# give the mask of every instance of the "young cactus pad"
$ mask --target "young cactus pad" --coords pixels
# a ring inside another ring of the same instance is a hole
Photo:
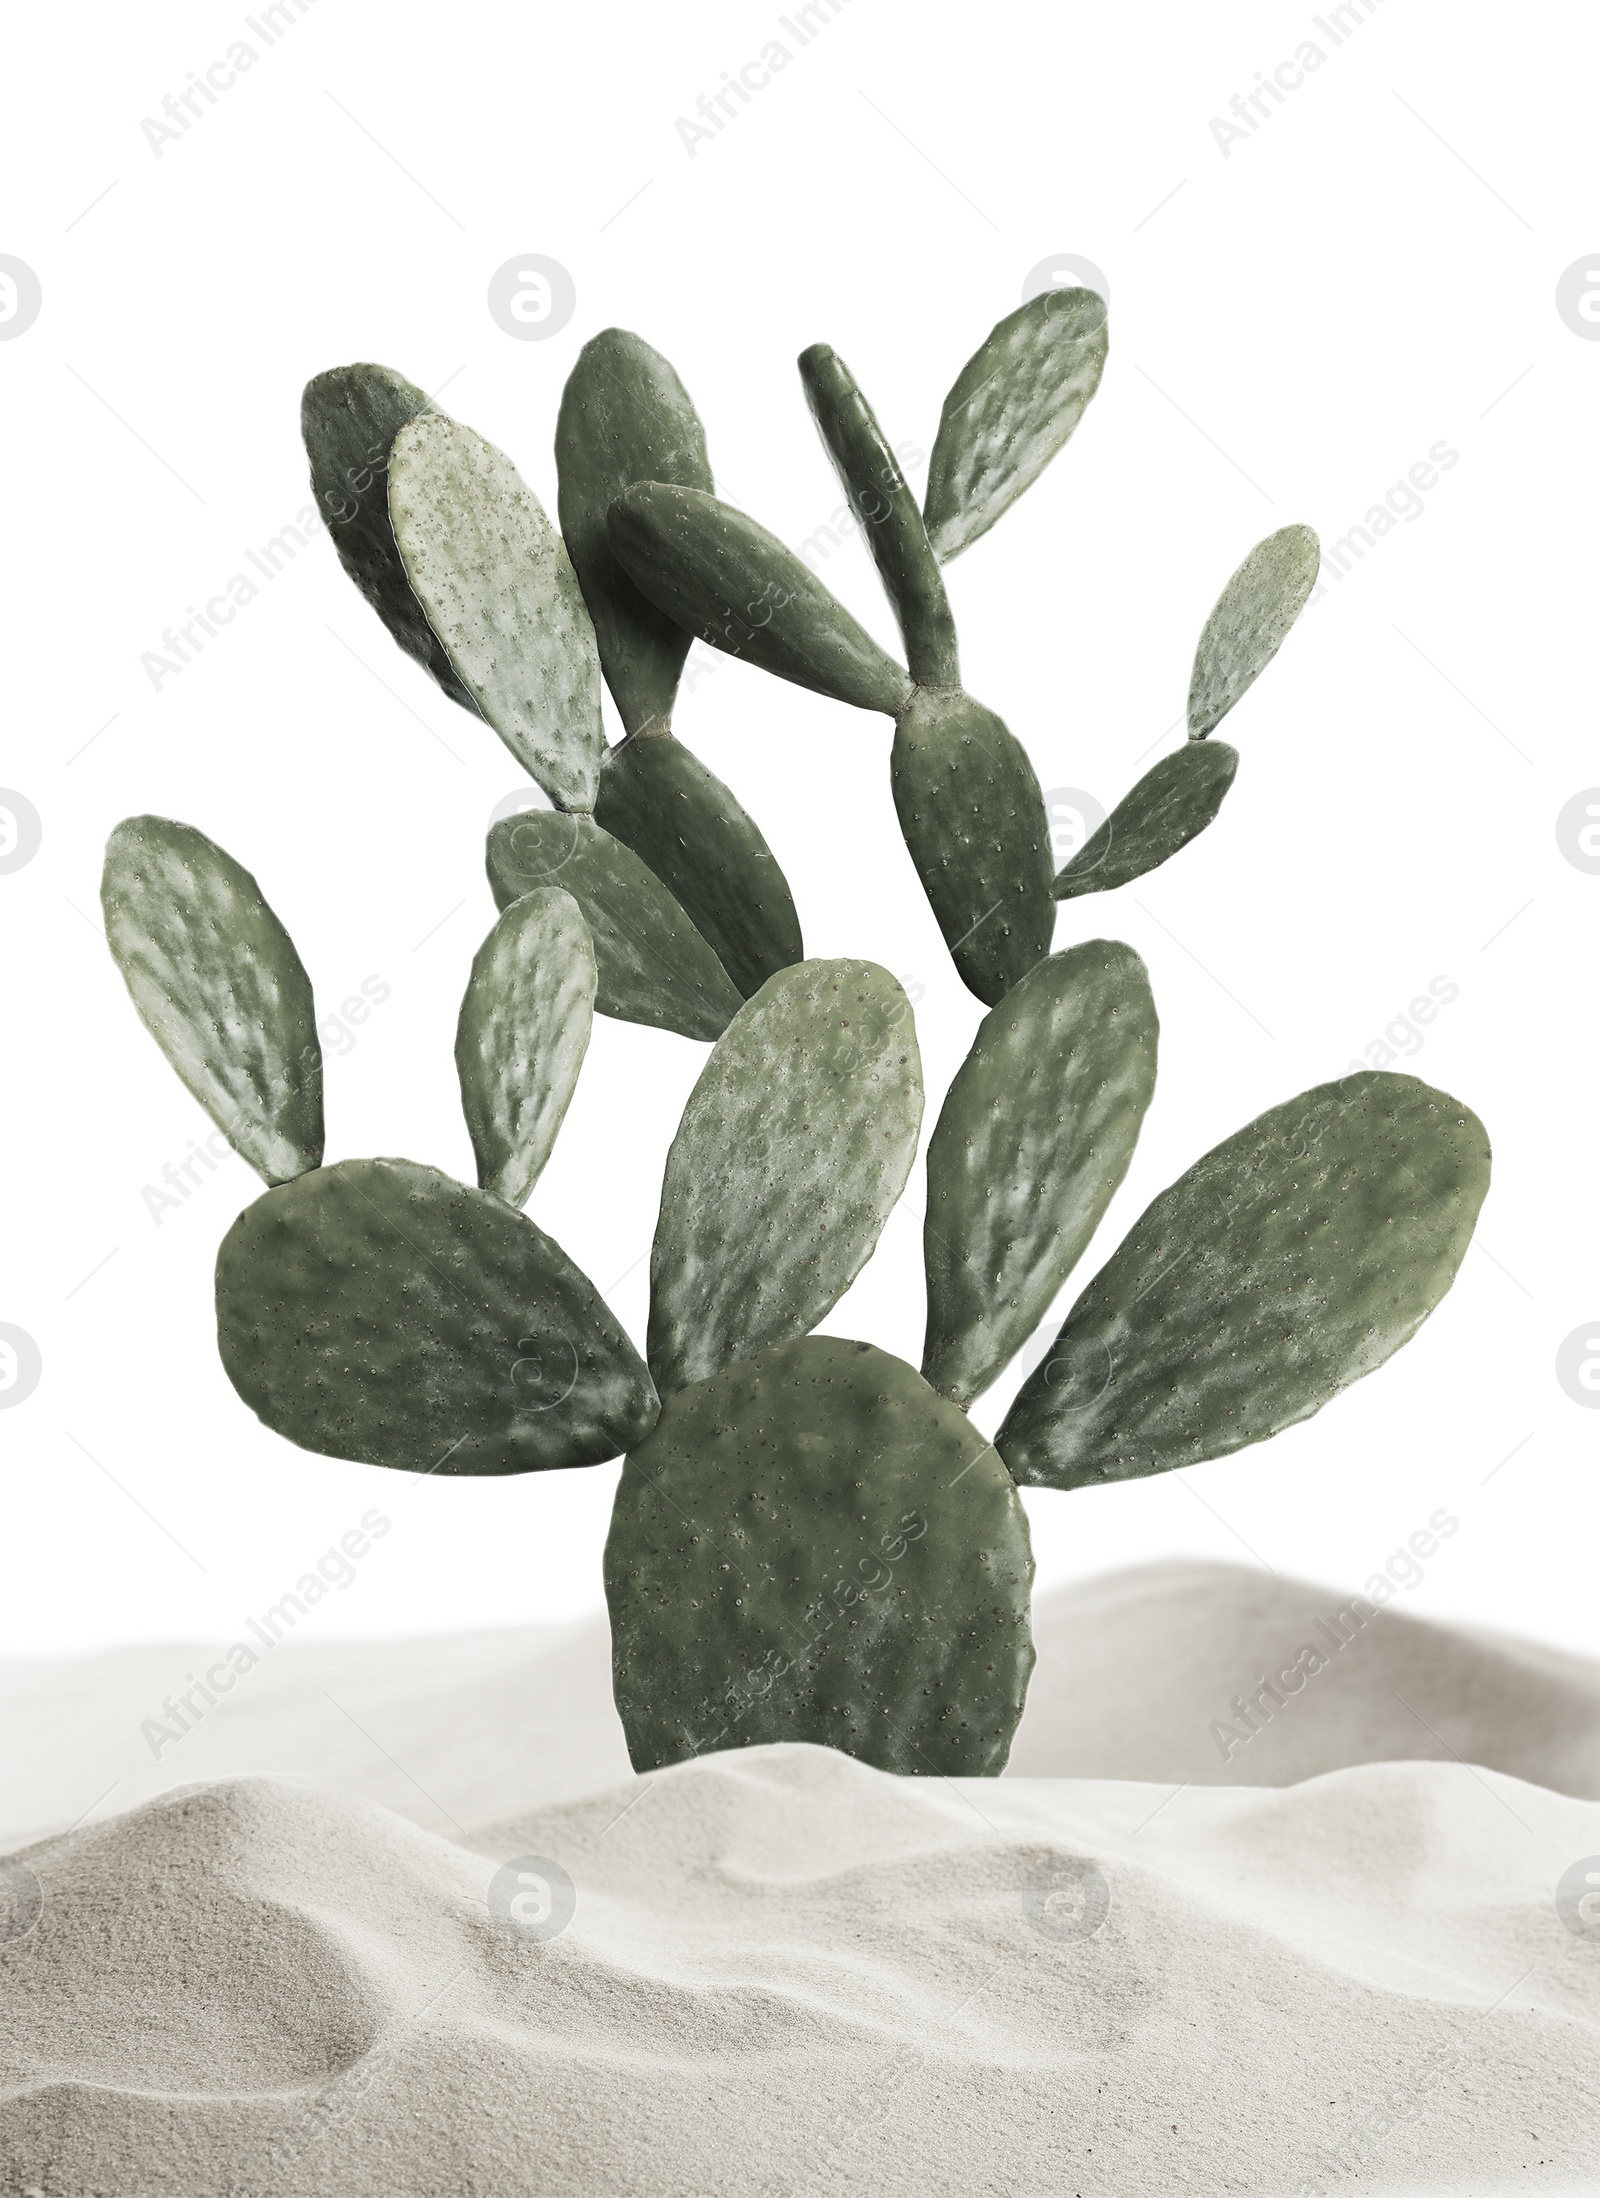
[[[475,703],[455,671],[407,577],[390,520],[387,475],[394,438],[409,421],[432,410],[425,393],[389,367],[359,364],[326,371],[307,384],[302,397],[301,423],[315,497],[343,567],[400,647],[430,672],[442,690],[463,708],[476,711]]]
[[[732,507],[701,491],[646,482],[628,489],[611,507],[607,535],[618,558],[645,595],[678,624],[720,650],[854,707],[893,714],[910,697],[911,681],[799,558],[765,528]]]
[[[1036,479],[1072,435],[1099,385],[1108,351],[1107,308],[1096,292],[1068,288],[1043,292],[1000,321],[961,372],[945,401],[931,457],[923,517],[935,554],[946,563],[981,537]]]
[[[639,1771],[712,1749],[793,1740],[829,1745],[884,1770],[911,1775],[992,1776],[1004,1767],[1034,1659],[1028,1616],[1033,1567],[1019,1491],[984,1437],[904,1362],[868,1344],[814,1335],[769,1348],[669,1397],[654,1436],[625,1462],[605,1552],[616,1702]]]
[[[539,504],[505,456],[473,431],[441,416],[424,416],[409,423],[395,439],[389,473],[390,514],[409,580],[477,708],[556,806],[580,812],[592,810],[603,748],[599,664],[594,632],[566,551]]]
[[[602,1013],[709,1041],[718,1037],[741,1004],[741,995],[706,940],[657,876],[639,857],[591,818],[534,809],[501,819],[491,830],[487,846],[487,871],[496,904],[502,911],[531,890],[558,886],[575,898],[592,935],[597,971],[596,1005]]]
[[[524,1205],[548,1159],[574,1090],[589,1040],[596,986],[596,965],[590,934],[576,902],[564,891],[549,887],[517,899],[502,915],[476,954],[459,1016],[455,1052],[463,1106],[477,1164],[479,1185],[516,1208]]]
[[[1309,598],[1320,567],[1320,544],[1312,528],[1293,524],[1260,541],[1232,575],[1207,620],[1196,651],[1187,708],[1190,738],[1207,737],[1244,695],[1276,653]]]
[[[1237,773],[1238,751],[1222,741],[1191,741],[1156,764],[1123,799],[1057,876],[1052,890],[1057,901],[1118,888],[1166,862],[1213,821]]]
[[[962,981],[986,1004],[995,1004],[1049,951],[1055,916],[1048,822],[1038,780],[1025,751],[999,718],[967,694],[920,689],[897,721],[891,756],[891,786],[901,830]]]
[[[675,736],[660,732],[630,738],[607,752],[602,767],[594,821],[641,858],[669,892],[712,949],[738,991],[748,998],[772,975],[804,957],[802,932],[788,883],[758,827],[728,789]]]
[[[1098,939],[1040,961],[986,1017],[950,1086],[928,1147],[924,1249],[928,1302],[923,1374],[937,1389],[967,1407],[990,1386],[1036,1329],[1094,1233],[1131,1160],[1156,1081],[1158,1022],[1144,964],[1132,947]]]
[[[107,940],[143,1021],[186,1086],[234,1147],[271,1185],[318,1167],[324,1150],[322,1060],[310,980],[291,939],[250,874],[220,847],[188,825],[152,815],[127,819],[111,833],[100,888]]]
[[[1020,1482],[1065,1488],[1143,1475],[1228,1454],[1307,1418],[1407,1342],[1449,1289],[1466,1251],[1489,1180],[1490,1152],[1482,1123],[1452,1097],[1403,1074],[1361,1072],[1301,1094],[1261,1116],[1208,1153],[1151,1205],[1071,1310],[1054,1344],[1020,1391],[995,1441]]]
[[[558,509],[563,535],[594,624],[601,665],[627,735],[668,726],[691,635],[643,595],[615,556],[606,534],[610,504],[637,482],[653,481],[710,492],[713,486],[705,434],[688,394],[670,363],[634,334],[613,327],[585,344],[563,390],[555,437],[559,484]]]
[[[897,982],[874,963],[814,960],[779,973],[741,1008],[711,1054],[685,1108],[667,1163],[652,1257],[648,1360],[663,1394],[714,1374],[732,1360],[805,1333],[832,1308],[868,1259],[909,1175],[923,1110],[921,1071],[910,1004]]]

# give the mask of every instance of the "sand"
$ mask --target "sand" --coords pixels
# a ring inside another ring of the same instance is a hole
[[[1059,2195],[1600,2190],[1600,1942],[1565,1927],[1554,1897],[1564,1872],[1599,1851],[1600,1668],[1383,1612],[1223,1760],[1208,1727],[1260,1670],[1287,1665],[1341,1597],[1220,1567],[1144,1567],[1040,1604],[1041,1668],[1011,1775],[997,1782],[896,1780],[816,1748],[752,1749],[635,1780],[606,1713],[603,1627],[351,1646],[287,1643],[224,1705],[143,1770],[125,1735],[194,1664],[192,1650],[143,1650],[0,1669],[6,1823],[41,1831],[0,1885],[0,1963],[0,2190],[11,2193],[368,2198],[368,2194],[982,2192]]]

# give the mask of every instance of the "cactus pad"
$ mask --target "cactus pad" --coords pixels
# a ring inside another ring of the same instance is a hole
[[[588,1044],[596,986],[596,966],[590,935],[576,901],[563,890],[548,888],[527,894],[507,908],[476,954],[458,1021],[454,1055],[481,1188],[519,1208],[526,1202],[549,1156],[572,1095]]]
[[[617,558],[645,595],[687,632],[762,669],[860,708],[893,714],[910,695],[911,681],[799,558],[770,532],[734,508],[696,489],[646,482],[628,489],[611,505],[607,535]]]
[[[1105,303],[1093,290],[1070,288],[1043,292],[1000,321],[959,375],[945,401],[930,460],[924,517],[932,548],[947,563],[984,534],[1033,482],[1070,438],[1100,383],[1108,347]]]
[[[306,1449],[365,1463],[427,1473],[501,1474],[598,1463],[642,1441],[658,1412],[648,1374],[593,1286],[553,1240],[497,1199],[408,1160],[348,1160],[266,1193],[238,1217],[220,1247],[216,1279],[219,1348],[234,1388],[268,1426]]]
[[[184,1083],[233,1146],[268,1183],[282,1183],[320,1165],[324,1139],[322,1065],[311,983],[290,937],[249,872],[212,841],[188,825],[149,815],[125,820],[110,834],[100,890],[109,945],[142,1020]]]
[[[1231,1453],[1305,1419],[1407,1342],[1452,1285],[1489,1182],[1490,1152],[1481,1122],[1458,1101],[1408,1076],[1363,1071],[1308,1091],[1269,1111],[1209,1152],[1150,1206],[1074,1306],[1049,1353],[1021,1389],[995,1441],[1018,1481],[1065,1488],[1148,1474]]]
[[[559,485],[558,512],[564,539],[594,625],[602,669],[628,735],[668,722],[691,636],[644,597],[615,558],[606,536],[606,513],[615,498],[638,481],[657,481],[709,491],[713,484],[703,428],[683,385],[667,360],[631,332],[611,327],[589,341],[580,353],[563,391],[555,438]]]
[[[758,828],[727,787],[673,735],[658,732],[629,739],[607,752],[602,767],[594,821],[646,862],[709,943],[739,992],[748,998],[772,973],[801,959],[804,951],[800,925],[786,878]]]
[[[599,665],[593,628],[564,545],[508,458],[474,431],[438,415],[413,420],[395,437],[389,475],[390,514],[408,578],[461,679],[484,717],[557,807],[582,812],[592,809],[604,741],[601,722]]]
[[[1144,963],[1121,942],[1096,940],[1041,961],[984,1019],[947,1095],[928,1147],[924,1241],[928,1291],[927,1337],[922,1370],[929,1383],[965,1407],[984,1392],[1033,1332],[1086,1247],[1129,1165],[1156,1079],[1158,1023]]]
[[[779,973],[742,1007],[716,1046],[688,1100],[667,1160],[653,1255],[647,1356],[662,1394],[712,1375],[734,1359],[802,1334],[827,1314],[864,1265],[905,1185],[915,1151],[924,1099],[911,1005],[894,979],[872,962],[811,960]]]
[[[576,899],[592,937],[597,971],[596,1006],[601,1013],[708,1041],[718,1037],[740,1005],[740,994],[708,943],[653,871],[637,855],[588,817],[532,809],[498,821],[488,837],[487,868],[497,907],[504,910],[527,893],[555,885]]]
[[[1194,658],[1187,712],[1191,738],[1205,738],[1242,697],[1276,653],[1301,612],[1317,579],[1321,549],[1315,532],[1305,525],[1291,525],[1260,541],[1233,573],[1207,620]]]
[[[476,714],[476,704],[456,674],[405,574],[389,514],[387,473],[394,438],[410,420],[432,410],[426,394],[393,370],[377,365],[359,364],[327,371],[307,384],[302,397],[301,424],[316,502],[345,571],[404,651],[426,668],[449,698]]]
[[[642,1771],[712,1749],[794,1740],[831,1746],[887,1771],[910,1775],[991,1776],[1004,1766],[1034,1660],[1027,1613],[1033,1569],[1025,1515],[1015,1486],[986,1439],[903,1362],[868,1344],[812,1336],[763,1351],[668,1399],[655,1434],[623,1467],[604,1559],[617,1701],[635,1768]]]
[[[1112,890],[1162,865],[1213,821],[1236,775],[1239,752],[1224,742],[1192,740],[1162,759],[1136,784],[1057,876],[1053,890],[1057,901]]]
[[[992,1006],[1049,951],[1054,922],[1050,838],[1042,794],[1028,755],[999,718],[968,695],[921,690],[898,720],[891,756],[892,791],[902,833],[957,969],[971,992]]]
[[[959,689],[960,677],[956,630],[943,582],[917,503],[893,450],[844,362],[824,343],[802,352],[798,365],[810,409],[895,612],[907,653],[911,678],[919,685]]]

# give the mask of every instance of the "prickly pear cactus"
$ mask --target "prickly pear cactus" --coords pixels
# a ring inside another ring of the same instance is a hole
[[[1240,755],[1213,735],[1279,651],[1316,581],[1316,535],[1291,525],[1255,545],[1227,582],[1198,640],[1182,747],[1155,762],[1058,876],[1027,745],[965,687],[945,566],[989,532],[1080,428],[1108,361],[1106,306],[1088,290],[1060,290],[1008,314],[970,358],[945,399],[920,509],[874,409],[835,350],[814,344],[799,359],[805,400],[882,580],[906,656],[902,666],[772,532],[716,495],[702,422],[672,365],[630,332],[603,330],[578,354],[556,422],[559,533],[510,460],[387,367],[338,367],[307,386],[302,417],[315,488],[344,567],[402,647],[500,736],[544,794],[490,831],[486,869],[498,913],[468,973],[454,1049],[476,1185],[407,1159],[323,1158],[322,1066],[310,977],[251,874],[189,825],[134,817],[111,835],[103,889],[108,939],[139,1013],[186,1085],[270,1186],[229,1229],[216,1267],[218,1340],[232,1382],[268,1428],[308,1450],[415,1473],[522,1473],[623,1459],[605,1557],[617,1705],[638,1767],[765,1741],[825,1743],[902,1774],[992,1775],[1004,1766],[1033,1661],[1025,1488],[1061,1491],[1215,1458],[1306,1418],[1401,1347],[1449,1290],[1489,1183],[1488,1139],[1469,1108],[1407,1076],[1358,1074],[1283,1102],[1194,1162],[1103,1261],[988,1440],[966,1415],[1045,1322],[1130,1170],[1154,1087],[1159,1026],[1147,971],[1129,946],[1104,938],[1052,952],[1055,903],[1115,890],[1176,856],[1218,817]],[[926,1339],[920,1372],[868,1342],[818,1332],[871,1257],[914,1165],[924,1101],[912,1003],[888,971],[861,957],[806,959],[792,892],[754,818],[677,737],[678,679],[694,638],[819,694],[893,720],[889,780],[905,846],[959,975],[988,1010],[939,1108],[926,1149]],[[576,1092],[596,1011],[710,1047],[665,1158],[643,1357],[570,1255],[524,1214]],[[602,682],[622,727],[607,745]]]

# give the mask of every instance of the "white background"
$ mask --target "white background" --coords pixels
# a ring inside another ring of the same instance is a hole
[[[1561,858],[1555,815],[1600,773],[1594,714],[1594,428],[1600,353],[1556,315],[1557,277],[1600,240],[1586,19],[1385,0],[1337,48],[1300,5],[1082,11],[849,0],[802,51],[769,5],[528,10],[315,0],[269,52],[226,5],[29,13],[12,20],[0,242],[42,279],[42,317],[0,350],[8,687],[1,775],[41,812],[42,851],[0,884],[6,1054],[0,1316],[38,1339],[44,1379],[0,1424],[0,1648],[57,1649],[134,1637],[232,1636],[375,1502],[395,1528],[304,1630],[373,1634],[559,1617],[594,1608],[614,1468],[501,1481],[411,1479],[303,1454],[260,1427],[227,1386],[212,1341],[211,1262],[255,1179],[234,1159],[157,1227],[140,1194],[209,1127],[139,1024],[97,930],[100,851],[119,817],[147,809],[193,821],[253,869],[300,946],[327,1015],[370,974],[393,991],[329,1068],[329,1156],[392,1152],[467,1171],[450,1048],[469,957],[492,919],[481,842],[517,766],[393,647],[320,540],[158,693],[139,659],[309,502],[296,419],[306,377],[352,358],[392,363],[509,451],[553,510],[552,428],[563,377],[590,334],[621,322],[670,356],[699,404],[722,491],[798,544],[839,502],[792,364],[814,339],[845,354],[893,436],[929,448],[944,388],[1047,255],[1084,254],[1110,278],[1112,353],[1102,391],[1065,456],[950,576],[968,682],[1028,743],[1043,782],[1117,798],[1178,731],[1194,638],[1224,578],[1257,537],[1294,519],[1339,537],[1441,440],[1460,455],[1423,505],[1325,593],[1226,729],[1244,757],[1235,793],[1206,839],[1131,891],[1064,909],[1057,944],[1109,931],[1147,957],[1163,1022],[1161,1082],[1133,1168],[1079,1281],[1174,1173],[1261,1108],[1341,1071],[1438,975],[1460,986],[1410,1066],[1474,1105],[1496,1145],[1496,1182],[1458,1286],[1413,1346],[1306,1426],[1224,1462],[1091,1493],[1029,1496],[1043,1586],[1158,1554],[1206,1554],[1354,1587],[1441,1504],[1462,1522],[1401,1606],[1600,1650],[1594,1417],[1556,1384],[1557,1344],[1599,1311],[1591,1042],[1599,882]],[[917,1016],[935,1102],[982,1013],[954,977],[894,826],[887,725],[723,660],[682,699],[678,728],[761,821],[795,888],[811,953],[869,955],[926,988]],[[602,1021],[556,1156],[531,1205],[643,1338],[646,1257],[667,1141],[705,1049]],[[923,1316],[918,1224],[905,1209],[828,1327],[918,1357]],[[485,310],[490,274],[531,251],[571,270],[578,309],[548,341],[512,341]],[[139,125],[243,34],[261,59],[158,159]],[[673,125],[776,35],[794,61],[691,158]],[[1328,58],[1226,158],[1207,125],[1310,36]],[[862,548],[829,558],[826,579],[885,642],[894,634]],[[992,1428],[1016,1377],[979,1408]]]

